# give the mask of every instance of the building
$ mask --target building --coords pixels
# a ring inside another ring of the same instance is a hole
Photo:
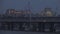
[[[16,13],[16,10],[14,9],[8,9],[7,8],[6,15],[10,15],[14,14],[15,11]]]
[[[6,14],[7,15],[19,16],[25,16],[31,14],[31,12],[26,10],[23,10],[17,11],[14,9],[7,9]]]
[[[55,15],[52,10],[51,8],[46,8],[39,14],[42,16],[49,16],[47,17],[54,16]]]

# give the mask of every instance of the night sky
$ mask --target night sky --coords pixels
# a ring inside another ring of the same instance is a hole
[[[0,0],[0,13],[3,14],[5,13],[7,9],[11,9],[12,8],[18,10],[25,10],[26,9],[28,5],[28,1],[32,2],[31,3],[31,6],[30,7],[32,12],[34,13],[38,13],[38,12],[43,10],[45,7],[49,7],[52,8],[52,9],[55,13],[56,11],[58,15],[60,12],[60,0]],[[19,33],[20,34],[20,32],[12,32],[14,33],[8,32],[4,32],[0,31],[0,34],[9,34],[7,33],[11,34],[15,34]],[[57,7],[57,11],[56,9]],[[24,32],[23,34],[25,34]],[[29,34],[29,33],[28,32],[28,34]],[[36,34],[36,33],[35,32],[35,34]]]
[[[58,15],[60,11],[59,8],[60,10],[60,3],[59,5],[60,1],[60,0],[0,0],[0,8],[1,6],[0,11],[1,14],[5,13],[6,10],[9,9],[13,8],[17,10],[25,10],[26,9],[28,5],[28,1],[32,2],[31,3],[31,7],[30,5],[31,8],[31,11],[34,13],[41,11],[46,7],[48,7],[52,8],[52,9],[55,13],[56,11]],[[55,9],[58,8],[57,10]]]

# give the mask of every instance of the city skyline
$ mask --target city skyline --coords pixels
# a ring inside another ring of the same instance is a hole
[[[30,1],[30,7],[32,12],[34,13],[41,12],[41,10],[45,10],[43,9],[47,7],[52,8],[53,11],[56,12],[58,13],[56,14],[60,14],[59,12],[60,10],[59,11],[60,7],[59,2],[58,1],[60,0],[0,0],[1,1],[3,2],[0,3],[1,7],[0,5],[1,9],[0,7],[0,13],[5,13],[7,9],[11,9],[12,7],[12,9],[21,10],[25,10],[29,7],[27,7],[28,5],[28,1]],[[57,7],[58,10],[56,10]]]

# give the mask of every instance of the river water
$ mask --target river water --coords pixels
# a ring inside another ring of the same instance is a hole
[[[18,31],[7,31],[7,25],[4,25],[6,30],[0,30],[0,34],[51,34],[53,33],[43,32],[45,33],[41,32],[30,32]],[[55,28],[56,28],[56,32],[58,32],[59,34],[60,28],[60,24],[54,24]],[[19,30],[19,25],[17,24],[15,24],[13,29],[15,30]],[[48,27],[49,29],[49,24],[46,24],[45,27],[45,31],[49,31],[49,30]],[[25,30],[29,29],[27,26],[26,27],[24,23],[23,27],[25,27]],[[0,29],[2,25],[0,23]],[[58,33],[54,33],[52,34],[56,34]],[[32,24],[31,27],[33,27]],[[37,25],[37,24],[36,23],[36,25]],[[37,30],[38,30],[38,29],[37,28]]]

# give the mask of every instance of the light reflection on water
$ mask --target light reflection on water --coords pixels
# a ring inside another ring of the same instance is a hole
[[[38,24],[36,23],[35,24],[29,24],[29,26],[25,23],[23,24],[22,28],[24,28],[25,31],[32,31],[33,30],[34,26],[36,27],[36,31],[38,31],[40,29],[38,28]],[[13,30],[21,30],[19,28],[20,26],[19,24],[16,24],[15,22],[13,26]],[[47,24],[45,25],[45,29],[46,31],[49,31],[49,29],[48,29],[50,27],[49,24]],[[60,31],[60,27],[57,27],[58,26],[58,24],[54,24],[55,28],[57,29],[57,32],[59,30]],[[4,28],[6,30],[8,29],[8,25],[4,23],[3,27],[4,26]],[[0,25],[0,30],[2,28],[2,24]],[[11,27],[11,26],[10,26]],[[11,28],[10,29],[11,29]]]

